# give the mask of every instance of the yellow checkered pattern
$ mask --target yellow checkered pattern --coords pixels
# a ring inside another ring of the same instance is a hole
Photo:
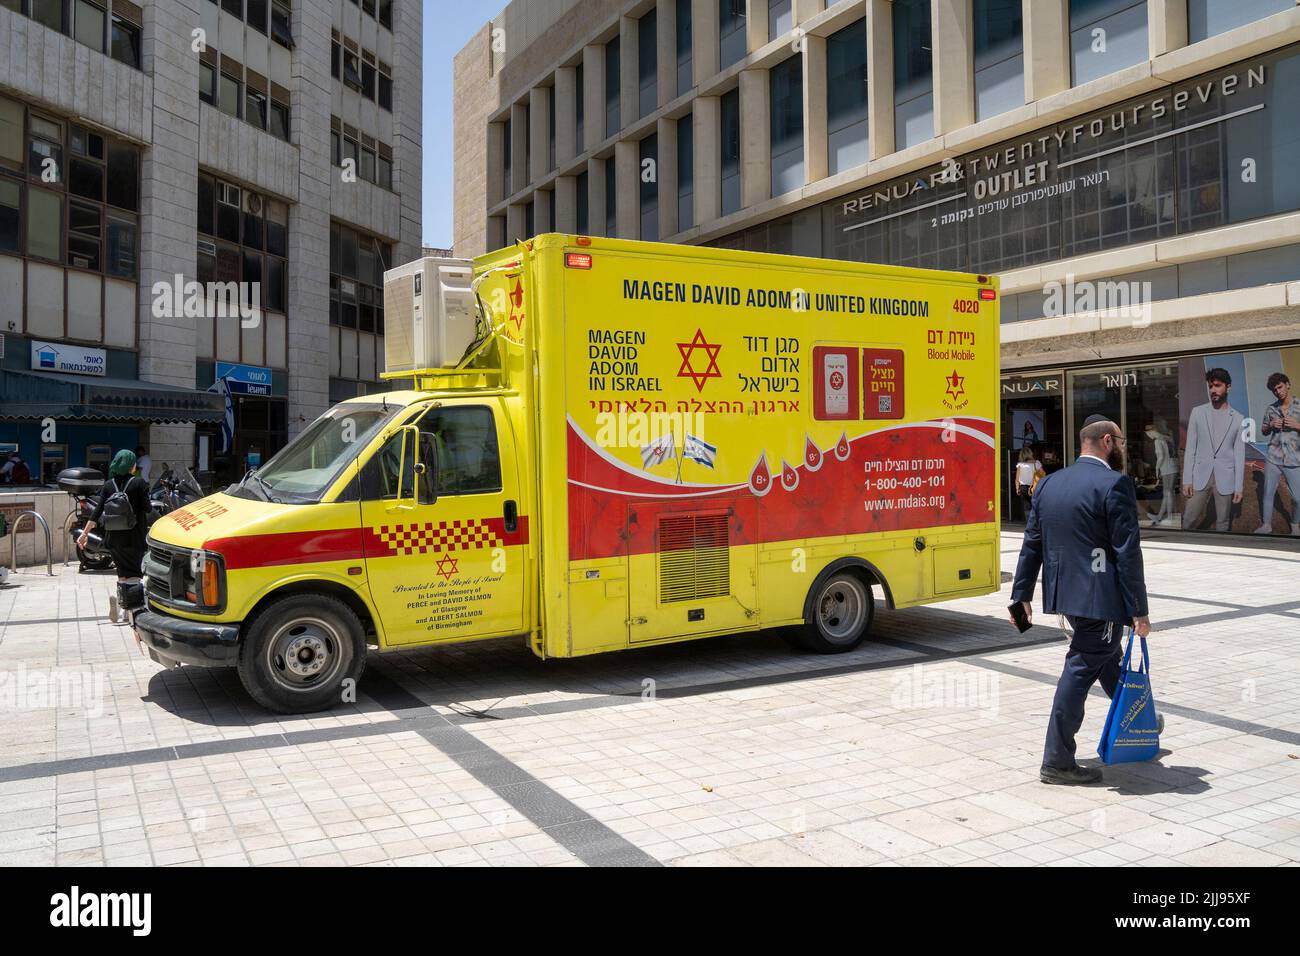
[[[379,536],[384,545],[395,553],[409,555],[416,553],[463,551],[495,547],[502,541],[491,528],[476,520],[456,520],[449,523],[445,521],[411,525],[384,526],[379,529]]]

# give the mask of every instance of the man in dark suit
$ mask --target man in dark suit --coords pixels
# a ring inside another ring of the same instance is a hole
[[[1053,701],[1040,777],[1044,783],[1087,784],[1101,780],[1101,770],[1078,766],[1075,760],[1075,736],[1083,721],[1085,700],[1092,685],[1099,680],[1107,694],[1112,697],[1119,677],[1124,627],[1131,626],[1144,638],[1150,631],[1134,483],[1124,474],[1126,441],[1116,423],[1094,415],[1080,432],[1081,455],[1075,465],[1042,478],[1034,495],[1014,581],[1012,600],[1023,604],[1027,618],[1032,619],[1031,603],[1040,568],[1043,572],[1043,611],[1067,616],[1074,633]]]

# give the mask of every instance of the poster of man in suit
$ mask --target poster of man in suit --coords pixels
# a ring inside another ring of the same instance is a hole
[[[1300,536],[1300,398],[1291,382],[1300,383],[1300,347],[1215,354],[1181,360],[1179,372],[1179,390],[1182,443],[1180,490],[1182,494],[1182,529],[1191,530]]]

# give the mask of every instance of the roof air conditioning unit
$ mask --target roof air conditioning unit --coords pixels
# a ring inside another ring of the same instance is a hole
[[[471,260],[424,258],[385,272],[385,363],[387,372],[409,372],[427,369],[456,367],[476,340],[477,322],[476,298],[472,289],[473,267]]]

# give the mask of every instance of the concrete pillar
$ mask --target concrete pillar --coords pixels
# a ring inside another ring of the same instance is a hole
[[[1188,45],[1188,0],[1148,0],[1148,14],[1149,56],[1153,59],[1164,54]]]
[[[699,85],[719,72],[720,54],[719,16],[717,6],[718,0],[693,0],[692,7],[693,72],[695,85]]]
[[[576,157],[583,149],[577,141],[576,109],[577,97],[583,94],[577,88],[577,71],[575,67],[562,67],[556,70],[554,92],[556,107],[556,154],[557,162],[562,164]]]
[[[552,213],[554,205],[554,193],[549,190],[537,190],[534,194],[534,224],[535,232],[540,235],[552,231]]]
[[[578,92],[584,97],[584,142],[582,146],[583,151],[592,150],[606,138],[605,123],[605,96],[604,91],[605,69],[605,50],[603,45],[587,45],[583,51],[584,89]]]
[[[751,53],[759,49],[769,41],[768,31],[769,9],[769,0],[746,0],[746,29],[747,51]]]
[[[972,124],[975,118],[973,68],[973,32],[971,0],[931,0],[932,40],[933,44],[934,128],[935,135],[942,135]]]
[[[868,88],[868,102],[870,159],[875,160],[891,154],[895,147],[894,76],[892,30],[892,5],[890,0],[867,0]]]
[[[657,38],[657,55],[658,71],[657,76],[658,106],[663,107],[677,97],[676,0],[657,0],[656,8]]]
[[[589,189],[588,204],[588,234],[592,236],[606,236],[606,160],[592,158],[588,164],[588,185]]]
[[[199,128],[197,109],[177,109],[181,94],[198,82],[198,59],[189,50],[189,31],[199,19],[199,0],[144,6],[143,66],[154,82],[145,88],[154,98],[143,103],[158,141],[177,145],[178,149],[142,150],[141,189],[141,222],[138,325],[139,379],[191,389],[196,386],[197,320],[183,314],[155,317],[150,291],[155,283],[174,284],[176,275],[195,276],[197,231],[194,211],[197,205]],[[193,425],[167,426],[149,426],[147,443],[157,471],[165,463],[188,466],[193,462]],[[29,27],[34,42],[43,28]],[[290,262],[300,277],[305,264]],[[46,59],[47,76],[58,74]],[[73,63],[67,62],[66,74],[70,79]],[[40,463],[31,462],[34,473]]]
[[[793,0],[793,12],[796,25],[803,23],[825,10],[826,6],[826,0]]]
[[[803,69],[804,153],[807,184],[816,182],[828,176],[827,83],[827,39],[819,36],[804,36],[803,41],[804,50]]]
[[[625,16],[620,19],[620,121],[624,128],[631,126],[640,117],[639,102],[638,50],[639,25],[637,19]],[[617,131],[607,131],[607,135],[612,135]]]
[[[708,224],[721,216],[721,163],[720,97],[700,96],[693,101],[693,119],[695,224]]]
[[[506,244],[511,245],[526,238],[526,231],[527,221],[525,203],[515,203],[507,206]]]
[[[1071,84],[1071,74],[1069,46],[1069,0],[1033,0],[1024,4],[1024,47],[1026,102],[1033,102],[1053,95],[1069,88]]]
[[[577,176],[559,176],[556,181],[554,195],[554,199],[556,214],[556,231],[565,234],[573,234],[578,232],[577,201]]]
[[[639,239],[640,195],[640,180],[639,143],[631,141],[621,141],[615,144],[616,192],[616,225],[618,238]]]
[[[742,70],[739,80],[741,141],[741,203],[743,208],[748,208],[771,198],[771,135],[769,70]]]
[[[511,108],[512,163],[511,161],[512,179],[510,187],[510,195],[514,195],[525,189],[531,180],[528,156],[528,137],[529,111],[525,103],[514,103]]]
[[[505,123],[490,123],[488,127],[486,153],[487,205],[494,206],[506,198],[508,185],[505,181],[504,169]]]
[[[545,177],[550,171],[549,156],[550,119],[549,115],[550,103],[553,92],[550,87],[535,87],[529,93],[529,113],[531,128],[532,149],[530,175],[530,182],[536,182]]]
[[[677,119],[661,118],[657,125],[658,155],[657,167],[658,185],[658,208],[659,238],[664,239],[679,232],[678,215],[678,198],[679,186],[677,156],[678,148]]]

